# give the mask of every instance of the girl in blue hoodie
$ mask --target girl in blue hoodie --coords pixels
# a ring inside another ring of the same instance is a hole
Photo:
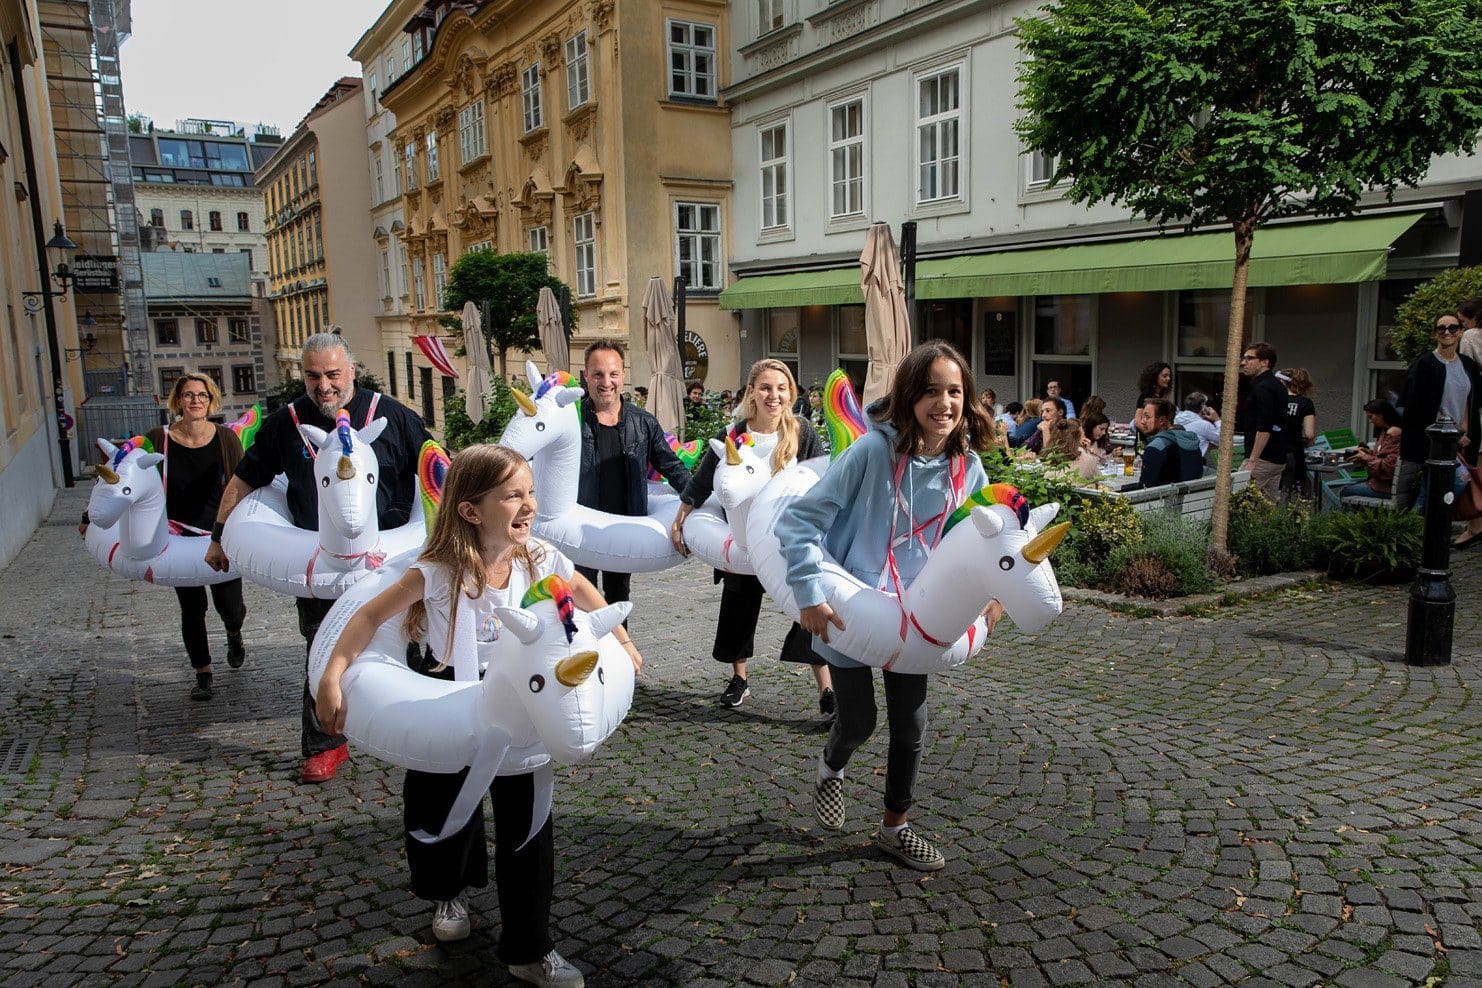
[[[816,485],[781,514],[776,530],[804,629],[816,636],[814,649],[829,662],[838,712],[820,761],[815,791],[817,819],[826,829],[839,830],[844,824],[843,770],[853,752],[873,734],[877,719],[872,669],[829,647],[829,628],[844,625],[824,599],[819,567],[824,551],[863,582],[900,595],[916,576],[940,538],[951,513],[988,482],[978,454],[992,438],[992,424],[978,402],[969,364],[953,346],[937,339],[915,347],[897,368],[890,393],[867,409],[873,428],[845,451]],[[939,851],[906,824],[921,756],[926,714],[927,677],[883,671],[889,739],[883,819],[875,838],[876,846],[917,870],[938,870],[946,863]]]

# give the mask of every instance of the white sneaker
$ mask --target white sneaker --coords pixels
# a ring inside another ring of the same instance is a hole
[[[509,972],[514,977],[545,988],[581,988],[584,984],[584,977],[581,971],[564,959],[554,948],[538,963],[510,965]]]
[[[433,936],[440,942],[451,942],[465,939],[470,935],[471,927],[467,903],[465,895],[460,894],[453,899],[436,903],[432,925]]]

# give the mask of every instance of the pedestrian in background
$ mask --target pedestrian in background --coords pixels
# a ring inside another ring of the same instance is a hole
[[[1401,407],[1402,423],[1400,460],[1395,472],[1393,487],[1394,508],[1405,511],[1418,503],[1424,511],[1422,494],[1425,462],[1429,454],[1430,437],[1425,433],[1443,410],[1462,432],[1458,454],[1469,462],[1475,462],[1474,438],[1482,427],[1478,412],[1482,399],[1482,379],[1479,375],[1479,364],[1458,352],[1463,323],[1458,315],[1448,313],[1437,318],[1433,327],[1434,350],[1415,360],[1408,370]],[[1469,533],[1459,538],[1455,544],[1460,548],[1469,547],[1476,536],[1468,537]]]
[[[1482,317],[1482,297],[1474,297],[1463,302],[1458,308],[1457,313],[1464,330],[1459,347],[1459,352],[1482,366],[1482,326],[1478,325]]]
[[[1277,357],[1275,349],[1265,342],[1248,345],[1241,358],[1241,373],[1251,379],[1251,389],[1247,401],[1245,443],[1246,461],[1250,471],[1250,482],[1273,503],[1279,500],[1281,479],[1286,467],[1287,440],[1285,431],[1287,392],[1273,370]]]
[[[1154,361],[1145,366],[1137,380],[1137,398],[1134,410],[1134,419],[1138,410],[1142,408],[1145,401],[1150,398],[1171,400],[1173,375],[1171,366],[1167,363]]]
[[[1306,449],[1314,444],[1317,434],[1314,403],[1311,398],[1314,386],[1306,368],[1286,368],[1276,375],[1284,384],[1287,392],[1286,411],[1287,461],[1280,488],[1289,495],[1293,492],[1304,498],[1311,498],[1313,491],[1306,467]]]
[[[1077,415],[1074,403],[1067,395],[1063,394],[1061,382],[1055,378],[1050,378],[1045,385],[1046,399],[1059,399],[1063,404],[1064,417],[1068,419],[1076,419]]]
[[[1346,487],[1340,492],[1340,498],[1353,497],[1376,497],[1388,499],[1392,497],[1393,478],[1399,457],[1402,431],[1400,414],[1390,401],[1377,397],[1366,403],[1363,409],[1368,421],[1377,434],[1374,450],[1361,446],[1348,457],[1353,464],[1368,471],[1366,479]]]

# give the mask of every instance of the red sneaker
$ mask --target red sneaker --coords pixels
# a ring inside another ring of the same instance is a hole
[[[349,759],[348,744],[343,744],[338,747],[307,758],[303,763],[300,778],[303,783],[323,783],[333,778],[339,766]]]

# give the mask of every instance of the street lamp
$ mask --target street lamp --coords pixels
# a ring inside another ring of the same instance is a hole
[[[88,310],[84,315],[78,327],[86,331],[79,339],[81,346],[77,348],[64,348],[65,361],[70,362],[76,359],[80,359],[82,355],[92,352],[98,340],[91,330],[97,323]]]
[[[57,220],[54,224],[54,235],[46,244],[47,254],[55,260],[55,267],[50,276],[59,286],[60,291],[54,292],[46,288],[34,291],[23,291],[22,296],[28,298],[40,298],[49,297],[61,300],[65,298],[74,276],[69,265],[78,246],[66,236],[61,222]]]

